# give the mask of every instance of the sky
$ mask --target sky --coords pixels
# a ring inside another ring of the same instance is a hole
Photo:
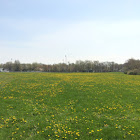
[[[4,63],[10,61],[20,60],[21,63],[31,63],[35,62],[47,64],[53,64],[65,62],[65,55],[67,58],[67,62],[73,63],[77,60],[91,60],[93,61],[98,60],[101,62],[109,61],[109,62],[113,61],[117,63],[123,63],[127,60],[131,58],[140,59],[140,7],[140,0],[71,0],[4,0],[0,0],[0,63]]]

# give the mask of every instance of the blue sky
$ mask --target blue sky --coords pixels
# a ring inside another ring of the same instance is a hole
[[[69,62],[75,62],[75,60],[85,60],[114,61],[118,63],[124,63],[127,59],[131,58],[140,59],[140,54],[139,56],[140,48],[140,0],[118,0],[116,1],[110,0],[50,0],[9,0],[0,0],[0,63],[4,63],[11,60],[13,61],[18,59],[23,63],[41,62],[42,63],[49,64],[62,62],[66,54]]]

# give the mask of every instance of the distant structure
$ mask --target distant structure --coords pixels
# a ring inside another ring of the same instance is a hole
[[[9,72],[9,70],[1,68],[0,67],[0,72]]]
[[[4,71],[3,68],[0,68],[0,72],[3,72]]]
[[[68,64],[67,56],[65,54],[65,64]]]

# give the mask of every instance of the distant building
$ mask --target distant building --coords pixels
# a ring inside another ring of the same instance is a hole
[[[9,70],[5,69],[4,68],[3,72],[9,72]]]
[[[9,72],[9,70],[1,68],[0,67],[0,72]]]
[[[3,68],[0,68],[0,72],[3,72]]]

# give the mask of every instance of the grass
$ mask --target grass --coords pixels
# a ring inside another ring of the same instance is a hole
[[[25,140],[59,140],[64,139],[73,140],[77,139],[84,140],[120,140],[124,139],[129,140],[139,140],[140,138],[140,76],[131,76],[120,73],[56,73],[0,73],[0,140],[14,140],[18,139]]]

